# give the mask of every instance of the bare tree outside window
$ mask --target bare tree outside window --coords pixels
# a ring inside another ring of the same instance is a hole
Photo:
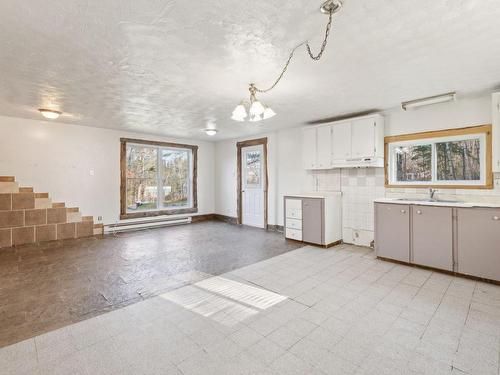
[[[198,146],[183,144],[121,138],[120,165],[121,175],[120,198],[120,218],[124,219],[141,217],[193,213],[197,212],[197,164]]]
[[[432,178],[432,144],[427,144],[425,145],[419,145],[399,146],[395,148],[396,158],[396,165],[397,181],[430,181]]]
[[[436,143],[437,161],[437,180],[453,181],[460,180],[466,181],[469,180],[480,180],[480,139],[470,139],[459,141]]]

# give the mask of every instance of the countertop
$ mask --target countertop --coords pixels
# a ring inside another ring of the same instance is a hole
[[[343,194],[340,192],[308,192],[310,193],[298,194],[285,194],[284,197],[307,198],[326,198],[334,196],[340,196]]]
[[[376,203],[389,203],[394,204],[415,205],[438,206],[450,207],[469,208],[475,207],[490,208],[500,208],[500,204],[490,203],[459,202],[434,201],[418,200],[404,200],[396,198],[382,198],[373,200]]]

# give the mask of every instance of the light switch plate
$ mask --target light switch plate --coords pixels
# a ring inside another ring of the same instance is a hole
[[[95,174],[95,170],[94,169],[90,169],[89,172],[89,174],[90,176],[94,176]]]

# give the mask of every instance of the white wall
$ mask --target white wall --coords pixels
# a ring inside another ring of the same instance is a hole
[[[478,97],[461,99],[457,101],[422,107],[410,111],[394,110],[384,113],[385,121],[385,135],[394,135],[455,128],[487,124],[491,124],[492,120],[491,94]]]
[[[37,192],[48,192],[54,202],[65,202],[69,205],[79,207],[83,215],[102,216],[105,224],[116,222],[119,218],[120,208],[120,137],[177,142],[198,145],[198,214],[209,214],[214,212],[214,144],[210,142],[182,140],[128,132],[42,121],[38,121],[7,117],[0,117],[0,175],[14,175],[22,186],[33,186]],[[93,177],[89,173],[92,168],[96,172]]]
[[[319,171],[305,171],[302,166],[302,138],[301,127],[298,123],[296,127],[260,135],[251,138],[269,137],[269,149],[270,179],[269,193],[270,203],[269,224],[283,225],[283,195],[310,191],[330,191],[335,190],[343,192],[343,213],[344,235],[348,242],[356,242],[356,236],[360,235],[359,244],[368,244],[373,238],[373,199],[387,195],[406,195],[427,193],[421,189],[384,189],[383,168],[369,169],[350,169]],[[385,118],[385,135],[393,135],[470,126],[492,123],[491,97],[489,94],[478,97],[462,99],[455,102],[430,106],[406,112],[399,110],[388,111],[383,114]],[[218,142],[215,149],[216,161],[216,213],[236,217],[236,143],[240,139]],[[481,190],[446,191],[447,196],[453,195],[465,200],[495,201],[500,199],[500,178],[496,176],[496,189],[487,191]]]

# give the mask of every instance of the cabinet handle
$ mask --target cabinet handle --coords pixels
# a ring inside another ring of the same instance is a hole
[[[422,214],[422,211],[421,210],[417,210],[417,214],[420,215]]]
[[[496,221],[500,220],[500,217],[496,216],[495,215],[492,219],[495,221]]]
[[[406,210],[402,209],[401,212],[402,213],[406,213]]]

